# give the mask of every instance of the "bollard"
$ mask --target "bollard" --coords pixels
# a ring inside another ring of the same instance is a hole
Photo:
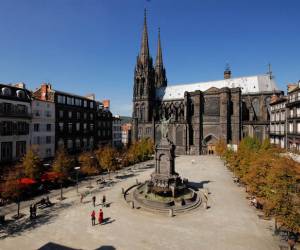
[[[122,189],[122,194],[126,193],[125,192],[123,186]]]
[[[138,179],[136,179],[136,183],[138,186],[139,182]]]
[[[173,208],[169,209],[169,217],[173,217],[173,209],[171,209]]]
[[[134,201],[132,201],[131,204],[131,208],[134,209]]]

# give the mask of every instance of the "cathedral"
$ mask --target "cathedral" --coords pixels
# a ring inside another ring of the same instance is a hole
[[[141,46],[134,72],[133,105],[133,125],[132,136],[133,141],[143,138],[151,138],[157,143],[161,139],[160,122],[163,118],[169,120],[169,128],[168,137],[176,146],[176,154],[205,154],[214,152],[216,142],[220,139],[225,140],[228,144],[237,145],[242,137],[247,135],[254,136],[262,140],[268,137],[269,121],[269,102],[272,95],[281,95],[282,91],[278,90],[275,81],[269,74],[246,77],[232,78],[230,67],[225,68],[224,79],[215,81],[168,86],[165,68],[163,62],[162,50],[159,30],[158,35],[157,53],[154,66],[149,50],[146,14],[145,12]]]

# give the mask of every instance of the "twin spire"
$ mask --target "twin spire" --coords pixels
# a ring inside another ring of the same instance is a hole
[[[158,29],[158,39],[157,52],[155,64],[155,71],[156,87],[166,86],[167,82],[165,74],[165,70],[163,65],[162,52],[160,34],[160,29]],[[143,30],[141,47],[139,57],[140,62],[144,65],[148,65],[152,64],[152,60],[150,56],[148,40],[147,21],[146,8],[144,11],[144,23]]]
[[[140,59],[142,63],[146,63],[150,56],[149,49],[148,38],[147,25],[146,14],[146,10],[145,8],[144,15],[144,23],[143,30],[142,41],[140,53]]]

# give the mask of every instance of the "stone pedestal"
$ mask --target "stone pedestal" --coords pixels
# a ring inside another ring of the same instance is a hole
[[[152,190],[157,193],[171,192],[173,197],[175,196],[176,192],[178,186],[182,185],[182,181],[178,173],[175,172],[175,145],[170,141],[166,138],[162,138],[162,139],[158,145],[156,145],[155,152],[155,161],[156,163],[155,168],[155,172],[151,174],[151,182]]]

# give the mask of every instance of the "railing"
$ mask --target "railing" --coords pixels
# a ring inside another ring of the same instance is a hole
[[[15,117],[30,118],[31,116],[31,114],[27,112],[19,112],[11,110],[10,111],[6,111],[0,110],[0,117]]]

